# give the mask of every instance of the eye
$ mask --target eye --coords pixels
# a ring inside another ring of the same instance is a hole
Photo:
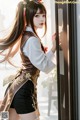
[[[46,17],[45,13],[44,15],[43,13],[43,17]]]
[[[39,17],[38,13],[37,15],[36,13],[35,17]]]

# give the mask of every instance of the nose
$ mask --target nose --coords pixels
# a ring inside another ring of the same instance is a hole
[[[45,17],[41,16],[40,20],[43,22],[45,21]]]

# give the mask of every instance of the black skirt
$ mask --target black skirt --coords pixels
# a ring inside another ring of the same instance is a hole
[[[35,90],[33,82],[30,80],[28,80],[17,92],[14,97],[12,102],[10,108],[14,108],[18,114],[24,114],[29,113],[35,111],[35,104],[38,104],[33,100],[35,99],[34,96],[34,92]]]

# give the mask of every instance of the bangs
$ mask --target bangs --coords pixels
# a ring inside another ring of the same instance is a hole
[[[46,10],[43,8],[39,8],[38,7],[39,11],[40,14],[44,14],[45,13],[46,15]]]
[[[42,14],[46,14],[46,8],[41,4],[36,4],[35,9],[36,7],[36,13],[39,9],[39,13]]]

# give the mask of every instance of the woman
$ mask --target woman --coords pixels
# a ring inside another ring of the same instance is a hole
[[[8,78],[9,82],[10,82],[5,94],[4,98],[0,107],[0,111],[9,111],[9,120],[20,120],[18,119],[25,120],[39,120],[39,115],[37,103],[37,88],[36,90],[37,81],[39,74],[40,71],[42,71],[46,73],[49,73],[54,67],[55,66],[53,62],[52,61],[53,56],[54,58],[54,54],[56,47],[57,46],[53,46],[49,52],[46,55],[45,50],[37,33],[37,29],[39,28],[43,28],[44,26],[45,30],[44,34],[45,36],[47,26],[46,23],[46,10],[44,6],[40,1],[34,0],[33,1],[25,0],[24,2],[20,2],[18,5],[17,10],[15,22],[12,30],[9,36],[5,39],[0,41],[0,46],[1,54],[7,50],[8,52],[5,56],[4,60],[3,61],[7,60],[9,63],[12,56],[13,57],[20,47],[20,53],[22,60],[22,66],[20,70],[16,75],[12,77],[12,80],[10,77]],[[16,44],[16,48],[14,51],[14,47]]]

